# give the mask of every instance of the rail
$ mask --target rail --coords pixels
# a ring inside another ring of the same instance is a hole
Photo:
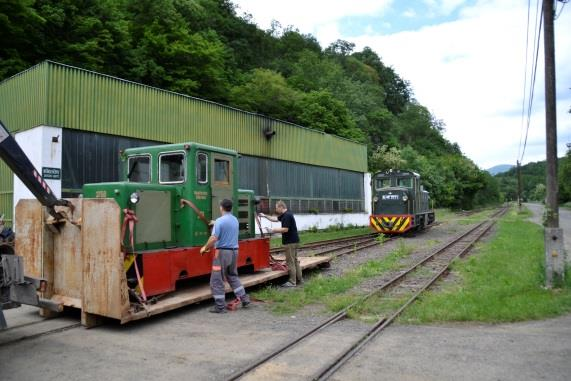
[[[489,220],[482,222],[456,237],[444,245],[434,250],[427,256],[414,264],[377,288],[359,299],[341,311],[331,316],[319,324],[246,367],[230,376],[227,380],[232,381],[240,379],[256,370],[281,354],[293,348],[304,340],[346,318],[351,310],[375,295],[392,288],[396,289],[407,277],[422,266],[438,259],[445,258],[442,264],[434,267],[433,276],[426,282],[419,285],[412,296],[393,313],[388,317],[382,317],[355,342],[350,348],[339,355],[330,363],[321,368],[312,380],[326,380],[364,347],[369,342],[388,326],[411,304],[417,299],[420,294],[428,288],[447,271],[452,261],[466,252],[493,226],[497,217],[506,212],[506,207],[491,216]],[[406,285],[409,290],[410,285]]]

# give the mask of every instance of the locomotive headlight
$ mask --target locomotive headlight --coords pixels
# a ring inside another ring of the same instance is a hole
[[[403,195],[402,199],[404,202],[408,201],[408,196],[407,195]]]
[[[379,201],[378,197],[376,195],[373,199],[373,203],[374,201],[375,203]]]
[[[130,195],[130,200],[131,204],[137,204],[139,201],[140,197],[138,193],[136,192],[135,192]]]

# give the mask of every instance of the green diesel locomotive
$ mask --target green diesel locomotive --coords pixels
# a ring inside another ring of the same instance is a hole
[[[255,200],[253,191],[238,189],[237,152],[230,150],[194,143],[184,143],[128,149],[121,153],[123,182],[84,184],[83,198],[113,198],[122,210],[123,225],[122,242],[126,255],[124,264],[129,287],[136,290],[145,298],[175,290],[175,283],[179,280],[209,274],[211,270],[211,254],[202,256],[198,250],[208,239],[211,229],[211,222],[219,216],[219,204],[222,199],[231,199],[234,205],[233,212],[240,222],[240,245],[238,267],[248,266],[255,271],[269,266],[269,244],[267,238],[255,239]]]
[[[374,173],[371,184],[373,197],[372,214],[370,218],[370,225],[375,231],[385,234],[401,234],[413,229],[422,229],[431,224],[435,221],[435,214],[431,204],[429,192],[425,191],[421,183],[420,175],[412,171],[391,169],[386,171]]]

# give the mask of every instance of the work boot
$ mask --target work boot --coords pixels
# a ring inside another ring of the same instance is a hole
[[[247,308],[250,304],[251,303],[250,299],[248,295],[244,295],[241,299],[242,308]]]
[[[220,308],[216,306],[214,306],[208,311],[211,313],[217,313],[222,314],[227,312],[226,308]]]

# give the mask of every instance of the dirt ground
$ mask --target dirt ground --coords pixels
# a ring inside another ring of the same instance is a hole
[[[221,380],[323,320],[325,316],[319,307],[311,306],[293,315],[277,316],[270,313],[265,303],[255,303],[251,308],[221,315],[209,314],[210,301],[123,326],[112,323],[93,329],[78,328],[17,343],[2,345],[2,340],[20,333],[15,329],[0,334],[0,380],[148,380],[181,378],[195,380]],[[553,376],[545,379],[557,379],[561,373],[526,372],[536,362],[546,365],[541,367],[569,373],[557,356],[571,357],[567,343],[571,342],[570,319],[560,322],[533,323],[534,331],[521,337],[529,328],[519,326],[509,335],[512,325],[487,327],[455,326],[422,327],[398,326],[390,328],[336,375],[337,380],[424,379],[540,379],[539,375]],[[341,334],[308,344],[305,355],[300,358],[284,359],[284,368],[278,372],[283,380],[310,379],[317,356],[332,356],[367,327],[363,322],[347,321],[342,325]],[[415,248],[415,255],[425,254],[469,226],[464,225],[444,224],[405,240],[406,244]],[[368,260],[388,255],[398,244],[396,240],[357,253],[336,259],[324,274],[335,276]],[[8,325],[15,325],[38,320],[37,313],[32,307],[7,311]],[[549,347],[541,345],[541,338],[548,344],[546,329],[561,340]],[[304,371],[292,372],[287,363],[300,363]],[[507,357],[494,356],[493,348],[502,353],[509,351],[513,354]],[[445,342],[457,344],[444,346],[441,351],[436,344]],[[464,359],[459,362],[451,361],[455,358]],[[67,317],[70,322],[77,318]]]
[[[320,322],[326,316],[321,309],[311,306],[294,315],[286,316],[276,316],[270,313],[264,303],[254,303],[251,308],[220,315],[214,315],[208,312],[209,302],[122,326],[112,322],[94,329],[75,328],[67,331],[7,345],[1,344],[24,334],[34,333],[48,326],[43,323],[9,330],[0,334],[0,358],[11,360],[2,362],[0,373],[2,380],[68,380],[98,380],[102,379],[149,380],[191,376],[192,380],[220,380],[245,366],[258,357]],[[331,276],[335,276],[368,260],[385,256],[399,244],[396,240],[334,260],[330,269],[320,270]],[[406,244],[421,251],[425,251],[436,244],[445,241],[450,234],[465,228],[440,225],[422,234],[406,238]],[[8,324],[14,326],[40,320],[35,309],[31,307],[5,311]],[[350,321],[342,326],[346,336],[351,331],[360,332],[366,327],[362,323]],[[45,323],[57,327],[72,323],[76,319],[72,316]]]

